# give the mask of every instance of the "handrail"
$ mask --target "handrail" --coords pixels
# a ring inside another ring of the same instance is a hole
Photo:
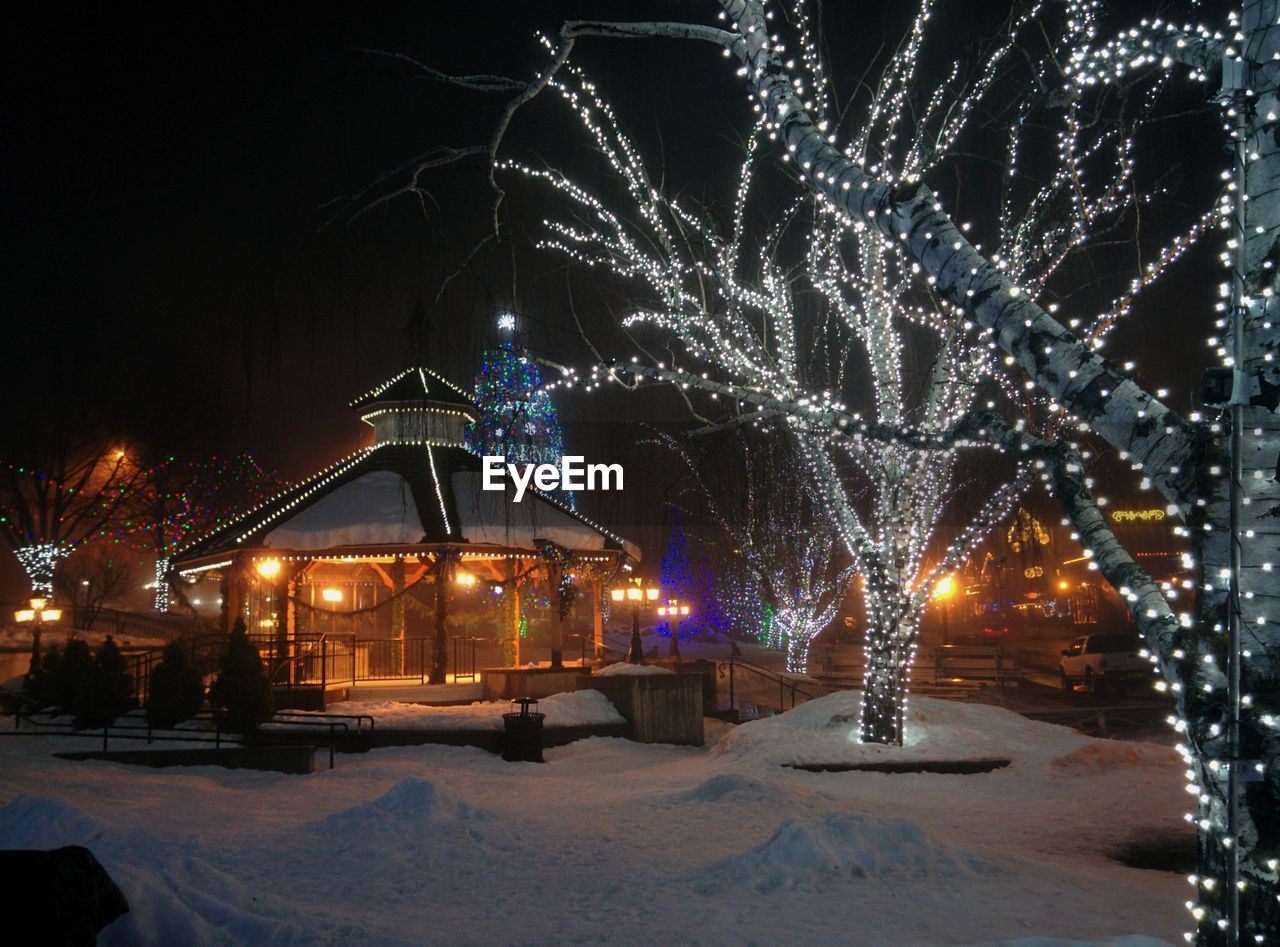
[[[213,727],[181,727],[157,728],[148,723],[144,726],[121,725],[116,722],[100,727],[76,729],[72,721],[34,720],[34,715],[17,711],[0,711],[0,717],[14,716],[14,729],[0,729],[0,736],[15,737],[50,737],[61,736],[102,739],[102,751],[107,752],[110,739],[122,740],[144,740],[149,744],[155,742],[183,742],[213,744],[215,749],[221,748],[224,733],[215,716],[200,714],[185,722],[213,723]],[[313,720],[278,721],[288,726],[304,726],[323,727],[328,730],[329,769],[333,769],[337,729],[351,730],[348,720],[356,720],[359,734],[363,721],[368,720],[370,733],[374,730],[375,720],[369,715],[305,714],[319,719]],[[24,718],[29,726],[47,732],[25,732],[19,729]],[[299,716],[286,711],[274,715],[267,723],[276,722],[277,717]]]
[[[785,696],[789,690],[791,697],[791,708],[795,707],[797,694],[803,695],[807,699],[817,699],[815,695],[801,688],[782,674],[742,660],[734,655],[718,663],[718,673],[721,678],[725,676],[725,668],[728,667],[729,691],[729,709],[736,711],[735,680],[735,669],[739,667],[748,672],[771,682],[777,682],[779,686],[779,713],[787,710]]]
[[[577,639],[581,641],[581,652],[580,663],[585,665],[588,642],[593,650],[597,645],[594,634],[576,634],[565,635],[566,640]],[[600,651],[620,655],[625,658],[630,652],[607,644],[603,635],[598,645]]]
[[[731,656],[720,663],[735,664],[749,670],[750,672],[774,681],[784,681],[788,687],[795,687],[796,691],[811,699],[816,699],[817,695],[812,694],[797,686],[788,678],[784,672],[777,672],[752,663],[735,656]]]
[[[272,719],[267,723],[276,722],[276,718],[283,717],[297,717],[323,721],[332,720],[344,721],[351,720],[355,721],[357,732],[361,730],[365,721],[367,721],[369,730],[374,731],[376,724],[376,720],[372,715],[364,714],[335,714],[326,712],[296,711],[283,710],[275,712]]]

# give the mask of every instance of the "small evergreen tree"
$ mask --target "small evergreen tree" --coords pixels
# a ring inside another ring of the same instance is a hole
[[[77,714],[81,695],[92,669],[93,657],[87,642],[81,638],[72,638],[67,643],[62,653],[60,666],[50,683],[50,693],[51,703],[66,713]]]
[[[199,672],[189,659],[186,648],[178,642],[172,642],[164,648],[161,660],[151,673],[146,713],[149,724],[157,728],[169,728],[192,718],[199,712],[203,698],[203,684]]]
[[[260,723],[270,718],[273,712],[273,700],[268,675],[256,647],[249,641],[243,618],[237,618],[224,653],[219,662],[219,675],[210,689],[209,698],[217,720],[225,729],[244,734],[253,734]]]
[[[26,694],[39,708],[47,707],[56,703],[59,691],[62,672],[62,651],[58,645],[54,645],[43,652],[39,668],[35,674],[28,676],[24,688]]]
[[[112,636],[108,635],[84,673],[79,687],[72,700],[73,725],[78,729],[105,727],[134,706],[132,681],[126,669],[124,658]]]

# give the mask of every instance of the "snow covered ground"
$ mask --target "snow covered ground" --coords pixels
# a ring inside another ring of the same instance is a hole
[[[342,715],[365,715],[373,717],[377,729],[470,730],[503,730],[503,714],[514,711],[511,701],[490,701],[458,706],[432,706],[388,700],[334,702],[328,706],[324,713]],[[539,701],[536,711],[545,715],[544,727],[568,727],[598,724],[623,724],[625,720],[604,694],[594,689],[552,695]],[[290,724],[275,724],[274,727],[289,728]]]
[[[304,776],[204,768],[156,770],[52,759],[53,749],[91,744],[88,740],[0,740],[0,848],[88,844],[123,889],[133,908],[103,936],[107,944],[817,944],[898,945],[1015,943],[1027,947],[1073,942],[1136,946],[1181,940],[1187,884],[1179,874],[1125,868],[1107,856],[1126,841],[1185,833],[1180,767],[1168,747],[1092,740],[1065,728],[1031,722],[998,707],[913,699],[910,746],[899,750],[855,744],[857,694],[843,693],[809,703],[783,716],[744,724],[703,750],[598,738],[547,751],[548,764],[508,764],[482,750],[437,746],[389,749],[339,757],[337,769]],[[996,755],[1012,758],[1012,766],[982,775],[815,773],[786,768],[779,763]]]

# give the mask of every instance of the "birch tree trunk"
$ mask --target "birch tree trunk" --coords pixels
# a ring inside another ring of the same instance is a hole
[[[1197,763],[1202,868],[1192,909],[1201,943],[1280,943],[1280,903],[1277,899],[1280,813],[1280,686],[1276,666],[1280,619],[1280,493],[1277,346],[1273,293],[1280,221],[1280,148],[1277,137],[1280,38],[1276,0],[1248,0],[1229,56],[1244,52],[1243,93],[1228,104],[1243,164],[1244,191],[1233,224],[1237,308],[1228,314],[1228,363],[1236,370],[1231,424],[1196,426],[1176,415],[1044,312],[967,241],[926,187],[894,188],[874,178],[824,136],[808,113],[771,41],[763,7],[757,0],[720,0],[738,35],[729,47],[742,63],[753,95],[793,159],[803,182],[851,221],[862,221],[903,244],[944,296],[964,308],[1039,386],[1115,447],[1129,453],[1180,513],[1196,538],[1200,576],[1197,616],[1152,641],[1177,700],[1189,758]],[[1228,645],[1233,603],[1237,611],[1241,659],[1237,666]],[[1206,664],[1226,668],[1227,680],[1202,681]],[[1239,674],[1240,707],[1229,704],[1230,677]],[[1239,727],[1238,758],[1231,759],[1227,739]],[[1230,815],[1233,792],[1243,804],[1238,815]]]

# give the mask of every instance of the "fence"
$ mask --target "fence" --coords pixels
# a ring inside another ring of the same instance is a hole
[[[944,645],[932,648],[918,648],[910,658],[909,675],[915,689],[960,690],[988,685],[1007,686],[1017,683],[1021,678],[1016,659],[1016,651],[999,646]],[[863,685],[866,669],[864,648],[854,645],[826,645],[819,654],[819,670],[813,675],[819,679],[842,685],[859,687]]]
[[[434,641],[432,637],[362,639],[355,636],[299,633],[282,645],[276,637],[267,635],[251,635],[250,639],[268,666],[277,669],[275,680],[276,684],[329,686],[369,681],[416,681],[430,683]],[[478,680],[479,652],[500,649],[499,643],[473,636],[452,636],[449,643],[450,653],[449,673],[453,682]]]

